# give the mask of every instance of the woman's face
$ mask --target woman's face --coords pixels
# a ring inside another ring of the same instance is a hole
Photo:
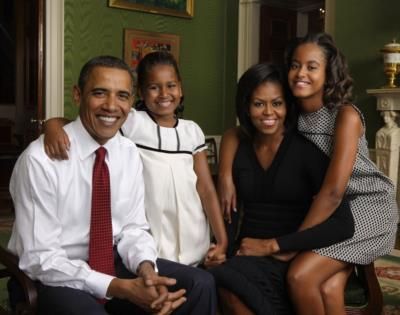
[[[147,76],[147,80],[141,92],[142,96],[147,108],[156,120],[171,121],[175,122],[174,113],[180,103],[182,95],[181,83],[178,78],[175,70],[173,66],[160,64],[152,67]]]
[[[264,82],[257,87],[254,91],[251,98],[249,108],[249,115],[253,125],[260,134],[269,135],[273,135],[284,132],[285,128],[284,124],[286,119],[287,109],[282,86],[278,83],[274,82]]]
[[[289,86],[294,96],[298,99],[303,111],[310,112],[318,110],[323,104],[323,100],[324,86],[326,78],[326,58],[322,49],[317,44],[311,43],[306,43],[297,47],[294,52],[291,63],[288,75]]]

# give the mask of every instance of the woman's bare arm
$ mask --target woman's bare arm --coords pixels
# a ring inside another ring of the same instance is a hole
[[[223,135],[220,146],[220,155],[218,177],[218,194],[222,210],[227,221],[231,224],[231,210],[236,211],[237,204],[236,201],[236,190],[233,181],[232,172],[232,168],[235,155],[239,145],[239,127],[234,127],[227,130]]]

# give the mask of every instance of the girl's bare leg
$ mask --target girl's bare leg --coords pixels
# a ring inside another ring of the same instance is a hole
[[[348,278],[353,270],[353,265],[347,265],[347,267],[334,275],[322,284],[321,291],[325,309],[325,315],[346,315],[345,308],[344,293]]]
[[[345,270],[348,264],[337,260],[314,253],[310,251],[299,254],[293,261],[290,266],[287,277],[289,294],[291,296],[297,315],[325,315],[326,313],[325,305],[323,295],[321,289],[324,283],[339,272]],[[337,294],[344,294],[344,290],[343,292]]]

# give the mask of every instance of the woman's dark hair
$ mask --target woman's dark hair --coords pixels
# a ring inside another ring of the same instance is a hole
[[[142,59],[140,61],[137,68],[137,88],[141,93],[143,95],[145,91],[146,84],[148,79],[148,75],[152,69],[154,67],[158,65],[167,65],[173,67],[175,71],[176,75],[178,79],[181,84],[181,78],[177,63],[173,55],[166,51],[155,51],[150,53],[149,53]],[[139,99],[136,103],[135,108],[138,110],[147,110],[146,105],[142,99]],[[182,113],[184,109],[183,100],[183,95],[179,105],[175,110],[175,114],[178,115]]]
[[[132,72],[128,65],[121,59],[113,56],[103,55],[105,56],[98,56],[91,59],[86,63],[85,63],[80,72],[78,82],[79,90],[83,91],[89,77],[94,68],[99,67],[103,67],[114,68],[127,71],[131,78],[132,90],[133,92],[133,83],[134,81]]]
[[[244,135],[253,138],[256,132],[256,130],[249,116],[249,109],[253,93],[260,85],[266,82],[275,83],[281,85],[284,95],[285,101],[287,108],[287,115],[285,121],[285,126],[287,129],[295,126],[297,119],[297,112],[293,103],[293,98],[288,87],[285,73],[279,66],[268,63],[260,63],[249,68],[241,77],[237,85],[236,102],[236,113],[240,123],[240,127]]]
[[[325,33],[311,33],[303,37],[296,40],[287,46],[285,60],[288,72],[293,61],[293,55],[298,47],[304,44],[311,43],[318,45],[321,49],[326,59],[326,68],[325,72],[326,76],[326,81],[324,87],[323,99],[324,105],[330,108],[352,102],[353,79],[351,78],[346,60],[343,54],[339,51],[330,35]]]

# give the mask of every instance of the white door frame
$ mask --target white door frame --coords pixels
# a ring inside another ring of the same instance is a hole
[[[45,18],[46,24],[45,37],[46,35],[45,62],[45,119],[53,117],[64,117],[64,0],[46,0],[46,14]]]

